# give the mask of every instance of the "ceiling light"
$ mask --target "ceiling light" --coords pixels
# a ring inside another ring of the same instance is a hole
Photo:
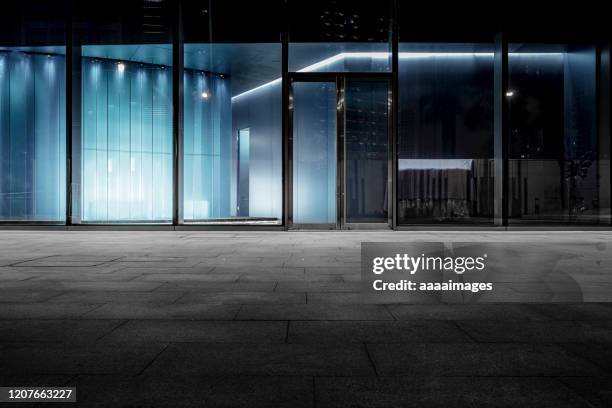
[[[209,94],[207,91],[203,91],[201,94],[201,97],[204,99],[208,99],[210,95]]]
[[[123,73],[125,70],[125,65],[121,62],[120,61],[117,65],[118,72]]]

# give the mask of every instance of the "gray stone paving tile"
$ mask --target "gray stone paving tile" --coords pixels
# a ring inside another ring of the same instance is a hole
[[[609,375],[612,374],[612,342],[606,343],[564,343],[560,345],[574,355],[587,360],[600,367]]]
[[[176,302],[179,303],[201,303],[224,304],[243,304],[247,305],[268,304],[306,304],[306,293],[290,293],[268,292],[210,292],[208,293],[187,293]]]
[[[237,305],[192,304],[191,304],[106,304],[95,309],[83,316],[88,319],[182,319],[205,320],[232,320],[241,306]]]
[[[340,262],[336,256],[326,256],[313,255],[309,256],[293,256],[286,259],[282,266],[287,267],[306,267],[306,274],[315,269],[323,274],[326,269],[328,271],[324,274],[329,274],[329,271],[337,269],[338,273],[340,273],[340,269],[353,268],[360,268],[360,262],[359,257],[352,258],[350,259],[351,265],[347,265],[346,262]]]
[[[317,378],[315,384],[317,407],[351,408],[402,407],[427,408],[502,407],[512,408],[519,407],[566,408],[590,407],[587,402],[559,382],[549,378],[518,378],[514,377],[494,378],[461,378],[357,377],[349,378],[329,377],[327,378]]]
[[[113,344],[106,345],[98,343],[93,343],[85,345],[40,343],[36,344],[18,344],[4,345],[0,358],[3,373],[8,375],[23,374],[138,374],[165,348],[165,344],[149,343],[135,345]]]
[[[210,391],[210,387],[218,380],[211,378],[191,378],[187,377],[175,378],[169,376],[154,378],[124,375],[120,376],[114,375],[80,375],[69,381],[69,385],[77,387],[77,406],[92,407],[140,407],[153,408],[203,407],[203,402]],[[57,403],[48,403],[49,407],[57,406]]]
[[[303,305],[283,305],[280,307],[276,305],[246,305],[242,306],[236,318],[238,320],[393,320],[392,316],[383,305],[340,305],[318,304],[305,304]]]
[[[163,283],[156,291],[171,291],[194,292],[261,292],[268,291],[272,292],[276,286],[276,282],[243,282],[237,283],[215,282],[182,282]]]
[[[313,408],[313,381],[311,377],[277,377],[271,376],[269,377],[224,377],[213,384],[204,402],[204,406],[212,407],[261,408],[269,407],[274,408]]]
[[[205,320],[232,320],[236,315],[240,307],[239,305],[189,304],[155,304],[114,303],[102,305],[83,316],[88,319],[182,319]]]
[[[203,274],[183,273],[179,271],[175,271],[174,273],[165,273],[145,274],[134,279],[134,282],[183,282],[188,283],[196,281],[199,282],[229,282],[227,283],[235,282],[240,278],[240,274]]]
[[[183,273],[208,274],[213,272],[215,268],[213,267],[201,267],[197,266],[187,267],[186,266],[176,267],[161,266],[155,263],[147,263],[146,266],[140,266],[136,267],[132,266],[128,266],[123,268],[116,273],[123,273],[140,275],[147,274],[154,274],[158,273],[160,274]]]
[[[20,262],[13,264],[14,266],[21,267],[72,267],[95,266],[101,265],[119,258],[116,256],[104,256],[82,255],[76,255],[56,255],[33,260]]]
[[[283,375],[294,376],[317,375],[374,375],[372,366],[363,345],[345,345],[341,346],[289,344],[240,344],[172,343],[144,372],[149,375],[162,375],[166,373],[178,373],[197,376],[206,375]]]
[[[457,304],[447,305],[443,304],[433,305],[414,305],[389,305],[388,307],[393,316],[399,320],[427,319],[440,320],[483,320],[506,321],[536,321],[549,320],[547,317],[541,314],[525,305],[517,304],[489,304],[485,305],[477,304]]]
[[[476,322],[474,321],[459,321],[458,325],[477,341],[486,342],[518,342],[539,343],[562,342],[597,342],[608,341],[612,342],[612,329],[596,328],[582,322],[546,321],[548,322],[513,322],[485,321]]]
[[[353,322],[341,321],[310,322],[306,321],[290,322],[288,340],[291,343],[334,343],[341,344],[355,342],[382,343],[431,342],[471,342],[472,340],[452,322],[436,321],[370,321],[366,322],[360,321]]]
[[[362,287],[361,282],[349,282],[341,281],[323,282],[317,281],[311,282],[307,281],[301,282],[303,281],[294,282],[296,281],[279,281],[277,286],[274,288],[275,292],[335,292],[358,292]]]
[[[0,268],[0,282],[20,281],[32,278],[38,276],[34,273],[26,272],[19,271],[14,268]]]
[[[26,290],[16,289],[18,290],[0,288],[0,302],[19,303],[23,303],[38,302],[45,301],[58,296],[64,293],[64,291],[55,291],[33,290]]]
[[[89,282],[80,282],[69,281],[65,282],[62,282],[59,287],[66,290],[99,291],[107,290],[112,291],[133,291],[150,292],[160,287],[162,283],[156,282],[139,282],[131,281],[123,282],[111,281]]]
[[[152,341],[157,342],[200,342],[223,343],[231,342],[236,343],[259,343],[272,342],[281,343],[285,341],[288,323],[279,321],[266,322],[255,321],[251,322],[243,321],[206,321],[176,320],[132,320],[120,326],[109,335],[104,337],[105,341],[135,342],[139,341],[144,342]]]
[[[607,408],[612,406],[612,378],[608,377],[564,377],[558,379],[568,387],[581,396],[596,408]]]
[[[101,306],[98,304],[80,303],[62,304],[55,304],[47,302],[40,302],[36,303],[0,303],[0,319],[55,319],[78,318]]]
[[[431,304],[440,303],[442,298],[438,295],[419,292],[414,292],[410,293],[404,292],[388,292],[380,293],[360,292],[354,293],[308,292],[308,303],[317,304],[399,304],[408,303]]]
[[[70,375],[21,374],[14,374],[0,373],[0,383],[2,386],[15,387],[20,386],[24,387],[45,386],[49,387],[52,386],[62,386],[68,383],[74,376]],[[25,406],[20,404],[19,406]]]
[[[24,320],[0,320],[0,343],[15,342],[27,343],[32,342],[92,342],[113,330],[122,321],[114,320],[61,320],[51,319],[39,320],[28,319]]]
[[[553,345],[464,343],[460,344],[441,343],[435,344],[407,344],[369,344],[368,349],[376,367],[378,374],[384,376],[469,376],[478,377],[501,376],[592,376],[603,375],[603,371],[585,359],[578,357],[559,346]]]
[[[106,282],[127,282],[132,281],[141,275],[136,275],[116,274],[112,273],[106,274],[102,274],[87,272],[88,273],[60,274],[45,274],[43,273],[36,277],[34,277],[29,281],[40,282],[48,282],[56,288],[62,288],[64,282],[75,282],[78,286],[82,283],[101,283],[104,287]]]
[[[285,265],[286,257],[282,256],[277,258],[272,251],[266,255],[258,256],[247,256],[235,254],[231,254],[227,256],[221,256],[214,258],[209,258],[197,264],[198,266],[205,267],[225,267],[229,268],[248,267],[258,266],[265,267],[274,267],[279,268],[287,266],[288,267],[301,266],[299,265]],[[231,246],[235,245],[235,243],[227,243]]]
[[[269,280],[273,278],[287,278],[291,279],[304,276],[304,268],[286,268],[266,265],[267,256],[261,264],[253,264],[245,266],[229,267],[220,266],[214,267],[210,273],[215,274],[239,274],[246,277],[254,277],[252,278],[260,277],[264,280]]]
[[[608,303],[599,303],[595,304],[591,303],[583,303],[579,304],[539,304],[527,305],[531,308],[535,310],[539,313],[547,316],[553,319],[560,320],[578,320],[582,321],[587,320],[612,320],[612,304]]]
[[[48,302],[53,303],[83,303],[87,302],[96,303],[109,303],[113,304],[134,303],[163,303],[161,304],[173,303],[178,299],[183,296],[183,292],[174,291],[172,292],[127,292],[101,291],[97,292],[93,291],[82,292],[78,291],[64,292],[49,299]]]

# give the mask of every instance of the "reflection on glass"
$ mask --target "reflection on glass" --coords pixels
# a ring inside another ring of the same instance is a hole
[[[294,82],[293,87],[293,224],[335,224],[336,220],[336,90],[334,82]]]
[[[510,222],[598,222],[610,219],[608,186],[610,182],[609,160],[604,152],[600,152],[597,125],[596,52],[594,47],[511,44],[509,59],[509,89],[507,93],[510,121],[509,204]]]
[[[64,47],[45,47],[45,49],[27,48],[0,49],[0,221],[61,221],[65,219],[66,155],[65,139],[66,135],[65,119],[66,115],[65,88],[65,54]]]
[[[399,50],[398,193],[398,219],[400,224],[439,222],[485,223],[492,222],[493,207],[493,54],[491,45],[459,44],[418,44],[400,43]]]
[[[184,101],[184,216],[185,222],[220,223],[279,224],[282,216],[282,177],[281,63],[281,44],[264,43],[260,44],[185,44]]]
[[[369,223],[374,222],[383,223],[388,221],[387,181],[388,177],[388,84],[384,81],[347,80],[345,92],[345,130],[346,190],[345,197],[347,218],[346,223]]]
[[[84,46],[82,62],[82,88],[81,189],[81,221],[86,222],[151,222],[170,221],[172,217],[172,89],[171,66],[156,63],[149,63],[150,59],[131,60],[139,52],[146,54],[150,46],[103,46]]]

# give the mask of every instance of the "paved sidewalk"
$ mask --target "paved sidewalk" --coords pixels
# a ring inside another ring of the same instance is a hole
[[[78,406],[141,407],[420,407],[612,407],[612,302],[612,269],[612,232],[286,232],[0,231],[0,386],[76,385]],[[542,275],[529,268],[496,278],[496,291],[478,299],[433,296],[383,300],[360,292],[360,242],[454,241],[473,242],[511,242],[529,248],[535,244],[551,247],[550,257],[565,254],[552,272]]]

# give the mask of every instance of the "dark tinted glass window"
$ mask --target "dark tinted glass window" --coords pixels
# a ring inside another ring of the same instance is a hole
[[[492,221],[493,185],[493,52],[491,44],[422,44],[400,43],[399,50],[398,192],[398,219],[400,224],[439,222],[487,223]]]
[[[597,85],[596,80],[597,60],[595,46],[579,46],[520,44],[511,44],[509,56],[509,89],[506,95],[508,99],[510,123],[509,204],[511,222],[580,222],[597,223],[609,216],[609,185],[610,181],[609,158],[604,146],[609,146],[605,140],[600,140],[597,123]]]

